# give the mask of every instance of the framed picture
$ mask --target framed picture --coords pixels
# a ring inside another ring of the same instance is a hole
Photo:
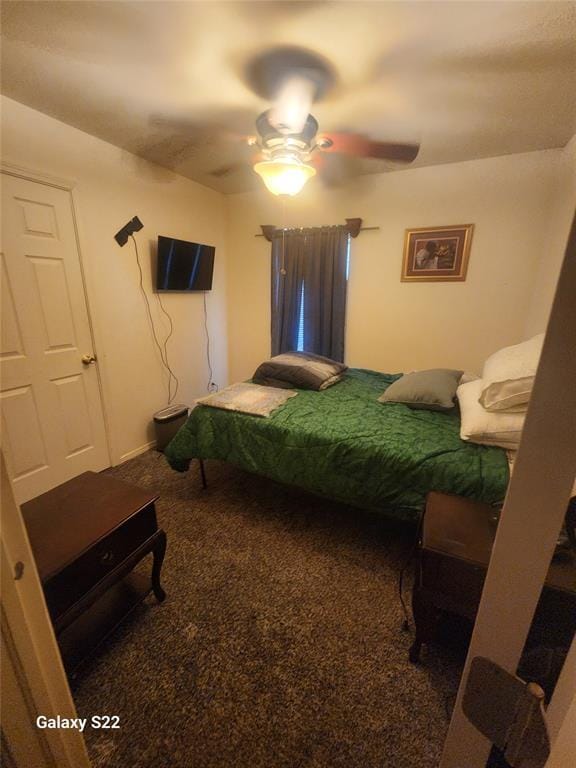
[[[456,226],[431,227],[407,230],[405,234],[404,253],[401,281],[465,281],[473,229],[473,224]]]

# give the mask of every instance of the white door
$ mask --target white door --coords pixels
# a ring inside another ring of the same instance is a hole
[[[81,357],[94,354],[79,256],[70,191],[2,173],[1,320],[1,384],[2,442],[16,499],[20,504],[87,470],[100,470],[110,465],[96,364],[83,364]]]

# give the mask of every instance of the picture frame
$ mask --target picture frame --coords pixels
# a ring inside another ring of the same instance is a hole
[[[466,278],[474,224],[456,225],[407,229],[405,233],[403,262],[402,266],[401,281],[410,282],[440,282],[465,281]]]

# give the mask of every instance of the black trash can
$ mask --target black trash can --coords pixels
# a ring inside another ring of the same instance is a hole
[[[189,411],[188,406],[181,404],[169,406],[155,413],[153,418],[155,427],[156,439],[156,449],[162,452],[175,435],[178,430],[186,421]]]

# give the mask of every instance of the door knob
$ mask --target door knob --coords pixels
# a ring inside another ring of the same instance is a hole
[[[82,356],[82,364],[86,366],[93,364],[97,361],[95,356],[90,354],[87,354]]]

